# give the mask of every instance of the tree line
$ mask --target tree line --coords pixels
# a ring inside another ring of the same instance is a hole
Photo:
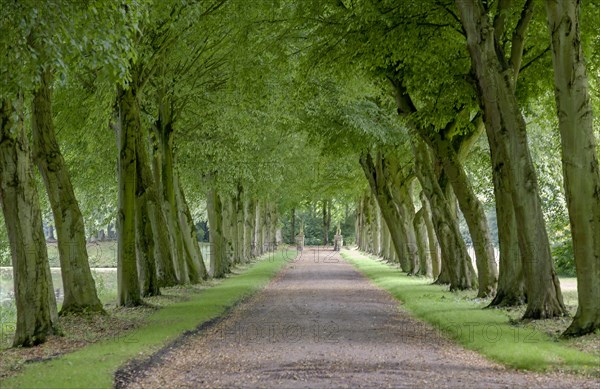
[[[472,289],[498,307],[528,304],[524,318],[537,319],[566,315],[553,261],[546,221],[549,209],[537,156],[551,153],[531,133],[551,137],[555,131],[561,148],[564,186],[564,213],[568,214],[579,289],[579,309],[566,334],[578,335],[595,331],[600,321],[599,186],[596,109],[598,80],[586,74],[598,74],[598,35],[592,27],[600,12],[597,5],[570,1],[488,1],[476,0],[404,2],[382,1],[288,1],[272,2],[206,1],[92,1],[2,2],[1,39],[3,50],[1,89],[0,195],[13,266],[17,317],[14,345],[36,345],[56,331],[57,315],[42,226],[42,212],[51,211],[58,241],[65,294],[61,313],[103,312],[89,267],[85,244],[86,229],[116,218],[118,235],[118,305],[134,306],[168,286],[224,276],[234,264],[261,255],[276,238],[282,216],[319,201],[323,241],[330,240],[333,205],[355,201],[356,242],[360,248],[398,262],[407,273],[432,276],[453,290]],[[212,255],[207,269],[199,249],[195,221],[201,218],[209,222]],[[483,197],[495,206],[500,256],[498,265]],[[473,267],[460,229],[458,214],[462,214],[476,253]],[[291,241],[299,226],[293,225],[288,237]]]

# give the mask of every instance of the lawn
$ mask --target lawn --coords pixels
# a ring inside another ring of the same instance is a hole
[[[401,308],[407,310],[419,318],[431,324],[438,330],[463,345],[507,366],[520,369],[539,371],[573,371],[587,375],[600,376],[600,334],[594,334],[572,340],[563,340],[557,336],[565,329],[571,319],[565,318],[524,323],[518,320],[524,308],[510,310],[492,309],[483,309],[490,301],[475,298],[476,292],[449,292],[447,286],[431,285],[431,279],[407,276],[397,268],[372,257],[353,250],[344,250],[342,256],[356,267],[376,284],[389,292],[401,302]],[[573,312],[577,296],[575,291],[566,291],[565,296],[566,302]]]

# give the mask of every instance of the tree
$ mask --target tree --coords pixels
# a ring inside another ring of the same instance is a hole
[[[32,117],[33,151],[34,159],[42,174],[52,208],[57,235],[61,266],[61,272],[64,291],[64,298],[60,314],[90,311],[105,312],[97,295],[94,280],[91,273],[89,265],[83,218],[76,199],[68,172],[56,138],[53,122],[51,103],[51,86],[52,78],[50,69],[41,69],[40,83],[34,94],[32,102]]]
[[[45,342],[47,336],[55,333],[57,322],[56,304],[43,232],[41,215],[35,181],[30,161],[31,157],[25,133],[22,101],[22,97],[18,97],[16,104],[11,102],[7,96],[2,96],[0,111],[0,198],[11,249],[15,297],[17,309],[17,320],[13,346],[32,346]]]
[[[493,26],[488,15],[488,11],[482,2],[478,0],[457,1],[456,3],[467,38],[467,45],[477,80],[479,100],[484,116],[488,138],[493,139],[490,144],[498,147],[508,169],[512,197],[524,264],[528,304],[524,317],[532,319],[546,318],[566,315],[566,309],[563,303],[559,282],[554,269],[537,186],[537,180],[527,141],[526,126],[515,95],[515,74],[521,66],[512,67],[505,59],[504,53],[497,40],[502,36],[500,22]],[[526,26],[532,1],[528,1],[523,10],[523,22]],[[504,5],[500,1],[498,15],[502,15]],[[516,61],[519,55],[511,60]]]
[[[593,130],[593,110],[588,90],[588,82],[581,41],[579,14],[580,14],[580,2],[576,0],[556,1],[548,0],[546,4],[549,31],[552,41],[552,55],[554,70],[555,93],[561,139],[562,162],[566,197],[570,220],[578,284],[578,309],[573,321],[564,334],[575,336],[593,332],[600,327],[600,170],[598,162],[598,150]]]

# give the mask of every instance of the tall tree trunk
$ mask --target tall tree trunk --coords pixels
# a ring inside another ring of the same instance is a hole
[[[118,173],[119,185],[117,226],[119,231],[118,238],[117,270],[118,288],[118,305],[123,306],[136,306],[142,303],[137,269],[136,250],[136,227],[135,223],[136,205],[136,133],[141,129],[139,107],[134,82],[126,89],[118,87],[117,98],[117,117],[115,121],[117,132],[119,157],[118,162]]]
[[[372,253],[377,256],[380,256],[380,212],[376,202],[375,198],[371,197],[371,200],[370,204],[372,217],[371,220],[371,231],[372,249]]]
[[[51,87],[52,77],[49,70],[43,70],[41,76],[41,81],[38,89],[34,92],[32,104],[32,127],[34,159],[42,175],[52,210],[58,239],[58,246],[64,292],[64,298],[60,314],[90,311],[105,312],[97,295],[95,284],[89,265],[83,218],[76,200],[67,168],[56,138],[54,129],[51,102]]]
[[[187,272],[184,244],[181,228],[179,221],[174,182],[175,177],[174,170],[173,139],[173,130],[172,115],[168,102],[161,101],[159,105],[159,119],[157,124],[161,150],[162,161],[161,171],[162,175],[161,180],[163,193],[162,196],[165,203],[164,209],[171,242],[172,255],[179,284],[185,284],[189,279]]]
[[[291,234],[289,243],[291,244],[295,244],[296,231],[295,224],[296,219],[295,214],[295,208],[292,208],[291,213]]]
[[[247,258],[245,257],[244,250],[244,194],[245,196],[243,186],[239,183],[236,199],[236,221],[237,241],[236,246],[237,252],[238,262],[246,262]]]
[[[156,268],[155,247],[149,208],[152,206],[147,199],[147,194],[138,192],[136,200],[135,209],[137,263],[138,275],[141,293],[143,297],[160,295],[159,285]],[[138,189],[140,187],[138,178]]]
[[[254,251],[253,238],[254,232],[255,210],[255,205],[253,200],[248,193],[246,194],[244,202],[244,238],[245,256],[247,260],[251,260],[254,256]]]
[[[499,262],[499,276],[496,294],[489,307],[499,307],[516,306],[526,303],[526,291],[519,240],[517,232],[517,228],[512,199],[510,192],[509,179],[507,168],[503,161],[506,159],[499,155],[503,150],[492,143],[495,139],[488,136],[492,163],[492,172],[496,209],[496,214],[500,255]]]
[[[421,190],[420,197],[423,212],[422,216],[423,220],[426,229],[429,255],[431,259],[431,264],[432,276],[435,280],[440,274],[441,266],[441,261],[440,256],[438,250],[438,243],[436,237],[431,215],[431,211],[429,202],[424,192]]]
[[[152,167],[153,181],[155,185],[156,206],[151,212],[152,223],[154,236],[156,237],[157,260],[157,271],[160,286],[166,287],[175,285],[178,283],[171,242],[172,238],[169,232],[166,204],[163,198],[162,171],[162,155],[161,138],[159,125],[155,125],[151,133],[152,157]]]
[[[48,336],[56,332],[57,317],[56,304],[43,229],[39,201],[30,159],[30,154],[24,127],[21,102],[15,107],[6,99],[0,102],[0,198],[11,251],[17,319],[13,346],[32,346],[45,342]]]
[[[263,201],[259,200],[256,200],[255,207],[254,235],[254,243],[255,257],[261,256],[263,253],[263,248],[262,244],[263,240],[263,231],[262,227],[263,221]]]
[[[224,251],[223,262],[223,266],[226,273],[230,273],[230,267],[232,263],[232,253],[231,230],[231,200],[229,196],[219,195],[222,206],[221,218],[222,228],[222,236]]]
[[[419,257],[419,269],[418,274],[427,277],[432,277],[432,266],[427,237],[427,231],[423,217],[424,213],[423,206],[415,215],[413,222]]]
[[[207,199],[207,210],[209,222],[210,254],[210,271],[213,278],[221,278],[225,276],[225,258],[222,223],[222,206],[220,198],[215,189],[211,187],[208,192]]]
[[[430,134],[431,141],[429,142],[442,164],[459,204],[468,226],[475,250],[478,275],[478,297],[486,297],[494,295],[496,289],[498,274],[494,256],[494,248],[485,213],[482,205],[475,194],[462,164],[450,140],[442,138],[439,134]]]
[[[191,213],[178,177],[175,177],[176,204],[179,212],[179,222],[183,240],[184,250],[189,277],[190,282],[194,284],[208,277],[201,251],[198,242],[195,224],[191,215]]]
[[[157,257],[160,253],[160,248],[155,246],[161,242],[155,233],[157,227],[152,224],[157,222],[156,217],[157,208],[160,204],[153,179],[147,147],[148,137],[147,131],[145,127],[140,127],[136,133],[136,167],[137,171],[136,182],[136,241],[138,273],[142,297],[160,295],[159,282],[157,272]]]
[[[400,254],[406,257],[407,266],[406,270],[408,274],[413,275],[417,273],[419,268],[419,260],[415,232],[413,227],[414,209],[414,205],[410,188],[412,184],[412,177],[402,182],[393,182],[392,194],[397,205],[400,218],[400,228],[404,237],[404,252]]]
[[[498,59],[498,53],[503,54],[495,40],[494,31],[485,8],[480,0],[457,0],[456,2],[467,37],[467,44],[477,79],[479,99],[485,118],[486,130],[489,137],[497,136],[507,158],[505,162],[508,167],[519,237],[522,244],[528,303],[524,318],[529,319],[540,319],[566,315],[566,309],[563,303],[559,282],[554,269],[538,191],[537,177],[528,146],[525,121],[519,108],[514,91],[514,80],[507,63]]]
[[[562,161],[566,199],[570,220],[578,285],[578,309],[573,321],[564,334],[571,336],[577,336],[593,332],[600,327],[600,171],[598,161],[598,153],[593,126],[593,110],[588,90],[588,83],[581,41],[579,22],[580,0],[565,0],[563,1],[546,1],[549,30],[552,38],[555,93],[561,139]]]
[[[383,218],[383,211],[382,213],[381,229],[382,243],[382,256],[385,260],[390,261],[391,257],[390,249],[391,245],[391,239],[389,229],[386,222],[385,223],[385,218]]]
[[[399,174],[398,165],[393,157],[384,155],[379,152],[375,158],[369,153],[361,155],[360,162],[374,196],[379,205],[382,215],[389,230],[394,249],[399,259],[402,270],[408,272],[409,268],[409,264],[406,245],[407,241],[405,234],[402,228],[402,221],[398,206],[394,201],[394,197],[390,188],[390,177],[394,176]],[[364,198],[361,201],[361,209],[360,219],[361,225],[359,233],[361,237],[366,229],[366,219],[369,215],[365,211]],[[366,250],[366,242],[362,241],[362,250]]]
[[[450,282],[450,290],[456,290],[471,289],[477,287],[477,278],[460,232],[456,216],[441,189],[433,171],[433,167],[430,154],[425,143],[417,137],[413,137],[413,141],[417,174],[423,190],[426,195],[433,210],[432,215],[438,239],[448,263],[443,264],[441,276],[445,270]]]
[[[327,200],[323,200],[322,203],[322,221],[323,245],[326,246],[328,245],[328,240],[327,219]]]

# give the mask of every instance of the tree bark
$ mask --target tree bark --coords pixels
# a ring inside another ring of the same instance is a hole
[[[176,204],[179,212],[179,220],[184,246],[184,251],[190,282],[194,284],[198,283],[201,279],[206,280],[208,276],[198,241],[196,227],[190,210],[178,177],[175,177]]]
[[[247,258],[245,257],[244,242],[244,226],[245,222],[244,215],[244,191],[243,187],[240,183],[237,188],[236,205],[236,223],[237,241],[236,245],[238,261],[240,263],[246,262]]]
[[[53,214],[58,240],[58,247],[64,293],[61,314],[86,312],[84,311],[105,312],[97,295],[94,279],[90,270],[86,242],[85,232],[82,215],[74,193],[67,167],[59,148],[54,129],[51,102],[51,87],[52,77],[49,70],[43,70],[41,76],[40,85],[33,95],[32,106],[32,131],[34,160],[40,170],[48,195]]]
[[[139,192],[139,175],[138,177],[138,190],[135,207],[136,239],[137,267],[141,295],[144,297],[160,295],[159,285],[156,268],[156,263],[154,238],[150,216],[151,211],[148,209],[152,206],[147,199],[147,194]]]
[[[488,136],[492,163],[492,175],[493,179],[500,255],[499,262],[499,275],[497,292],[489,307],[504,307],[517,306],[526,303],[526,290],[521,255],[520,244],[517,233],[517,227],[512,199],[510,192],[509,178],[507,168],[504,162],[505,158],[501,156],[502,149],[493,143],[496,139]]]
[[[435,232],[432,220],[431,213],[430,205],[424,192],[421,190],[420,197],[422,206],[421,210],[423,211],[422,217],[424,222],[427,234],[427,240],[429,251],[429,255],[431,259],[431,264],[432,276],[435,280],[440,274],[441,268],[441,261],[440,256],[438,250],[438,243]]]
[[[136,133],[136,169],[137,173],[136,180],[136,241],[138,273],[142,297],[160,295],[157,265],[160,261],[156,256],[161,254],[161,248],[156,246],[162,242],[156,234],[158,227],[152,224],[157,223],[157,208],[161,207],[153,178],[148,151],[148,141],[149,137],[146,128],[141,126]]]
[[[425,143],[416,136],[412,138],[415,155],[415,162],[418,178],[433,210],[432,216],[438,239],[447,262],[442,268],[441,276],[445,274],[449,278],[450,290],[458,290],[471,289],[477,287],[477,278],[460,232],[457,220],[435,176],[430,154]]]
[[[498,277],[498,271],[494,256],[494,249],[484,209],[474,192],[463,166],[450,140],[444,138],[437,132],[436,134],[428,134],[429,143],[442,163],[444,171],[450,182],[468,226],[475,250],[478,275],[478,297],[487,297],[495,294]]]
[[[116,124],[119,154],[118,165],[119,193],[118,198],[118,253],[117,257],[118,301],[119,306],[136,306],[142,303],[137,269],[136,250],[136,226],[135,222],[136,210],[136,134],[141,127],[140,123],[139,108],[134,82],[126,89],[118,87],[116,104],[117,111]]]
[[[413,223],[414,216],[415,212],[412,197],[411,187],[414,175],[401,182],[392,182],[393,188],[391,192],[397,206],[400,217],[400,228],[404,238],[404,251],[400,254],[406,257],[407,267],[407,274],[414,275],[418,272],[419,266],[419,261],[417,245]]]
[[[295,224],[295,208],[292,208],[291,213],[291,225],[290,230],[291,228],[291,234],[289,243],[291,244],[295,244],[295,240],[296,234],[295,229],[296,231]]]
[[[379,152],[375,158],[369,153],[361,155],[360,162],[373,194],[381,209],[382,215],[389,230],[394,248],[400,262],[401,267],[403,271],[409,272],[409,263],[408,256],[403,254],[409,250],[406,249],[407,240],[403,230],[401,216],[390,187],[391,177],[400,174],[398,165],[393,157],[388,157]],[[361,200],[360,228],[359,232],[361,239],[362,250],[366,251],[367,244],[364,240],[363,235],[366,231],[367,221],[369,215],[364,205],[365,199]]]
[[[517,224],[517,229],[522,246],[528,303],[523,319],[542,319],[565,315],[567,312],[562,300],[560,285],[554,269],[538,191],[537,178],[529,150],[525,122],[519,108],[514,91],[514,76],[504,58],[499,58],[498,54],[501,50],[495,40],[494,32],[485,8],[480,0],[457,0],[456,2],[467,37],[467,43],[477,80],[479,101],[483,111],[488,136],[498,136],[499,144],[504,150],[510,178],[511,192]]]
[[[172,256],[174,263],[177,279],[179,284],[185,284],[190,279],[187,273],[184,243],[181,228],[179,221],[176,199],[174,179],[173,131],[172,114],[171,109],[168,103],[164,101],[159,101],[159,119],[157,123],[157,130],[159,134],[159,143],[161,148],[162,164],[161,169],[162,197],[165,204],[164,208],[171,244]]]
[[[246,251],[245,257],[250,261],[254,256],[254,247],[253,240],[254,236],[255,206],[254,200],[247,194],[244,203],[244,237],[245,253]]]
[[[23,121],[22,102],[14,106],[11,102],[4,100],[0,102],[0,198],[11,251],[15,300],[17,311],[17,319],[13,346],[33,346],[45,342],[48,336],[56,332],[57,318],[56,303],[50,271],[39,203]]]
[[[224,255],[225,257],[224,248],[222,222],[222,206],[220,198],[215,189],[211,187],[208,192],[207,199],[207,210],[209,222],[210,255],[210,271],[213,278],[221,278],[225,276]]]
[[[417,274],[426,277],[432,277],[432,264],[428,242],[427,237],[427,231],[424,219],[424,211],[423,206],[415,215],[413,222],[419,257],[419,270]]]
[[[178,284],[177,274],[176,273],[172,245],[173,238],[170,234],[168,222],[166,206],[163,196],[164,192],[162,180],[162,151],[160,129],[160,123],[156,123],[151,133],[152,139],[152,167],[153,181],[155,185],[156,194],[156,206],[151,214],[154,235],[157,239],[156,243],[157,253],[157,268],[159,284],[164,287],[173,286]]]
[[[593,110],[588,90],[588,82],[581,42],[579,22],[580,4],[579,0],[548,0],[546,4],[549,29],[552,40],[552,53],[554,72],[555,94],[561,138],[562,163],[566,198],[570,221],[578,285],[578,307],[577,312],[571,324],[563,334],[567,336],[579,336],[593,332],[600,327],[600,172],[598,160],[598,151],[593,128]]]

